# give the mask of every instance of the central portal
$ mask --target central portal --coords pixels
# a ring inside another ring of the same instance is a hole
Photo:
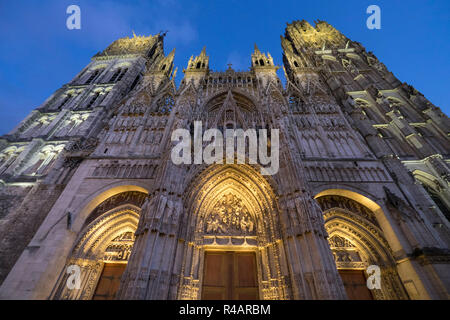
[[[254,252],[219,251],[206,251],[205,256],[204,273],[202,291],[202,300],[259,300],[259,295],[257,277],[256,258]]]
[[[277,199],[273,191],[273,185],[253,167],[244,164],[240,165],[213,165],[205,168],[199,173],[191,173],[194,177],[185,193],[185,210],[189,213],[187,222],[183,224],[183,233],[186,235],[183,262],[180,268],[182,277],[177,292],[178,299],[195,300],[227,299],[231,300],[246,299],[251,300],[287,299],[290,293],[285,284],[289,276],[283,242],[280,238],[280,225]]]

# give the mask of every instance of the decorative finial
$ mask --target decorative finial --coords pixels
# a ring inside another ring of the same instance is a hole
[[[283,70],[286,80],[290,80],[289,79],[288,75],[284,66],[283,65]]]
[[[175,79],[177,72],[178,68],[177,66],[173,72],[172,79]]]

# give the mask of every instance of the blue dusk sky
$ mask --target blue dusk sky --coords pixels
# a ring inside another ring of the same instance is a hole
[[[151,1],[74,1],[11,1],[1,0],[0,9],[0,134],[6,134],[56,90],[69,81],[90,62],[90,58],[120,37],[131,36],[133,30],[138,35],[149,35],[168,30],[165,40],[165,53],[169,52],[176,46],[175,64],[178,68],[177,83],[182,79],[182,71],[190,56],[199,54],[204,45],[210,58],[210,69],[223,71],[230,62],[236,70],[247,70],[250,65],[250,56],[256,43],[261,51],[271,53],[276,64],[282,65],[282,54],[280,39],[287,22],[304,19],[314,25],[314,20],[325,20],[351,39],[362,43],[368,51],[372,51],[401,81],[411,84],[448,115],[450,110],[449,64],[450,40],[450,1],[381,1],[377,0],[331,1],[316,0],[312,1],[291,0],[287,1],[214,0],[192,1],[159,0]],[[66,7],[76,3],[81,9],[81,30],[67,30],[66,25]],[[365,26],[368,15],[365,8],[376,3],[381,9],[381,30],[370,30]]]

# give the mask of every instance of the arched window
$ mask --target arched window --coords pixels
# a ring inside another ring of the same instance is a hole
[[[111,78],[110,81],[111,82],[117,81],[116,80],[119,76],[122,70],[121,68],[118,68]]]
[[[128,70],[128,68],[124,68],[121,72],[117,80],[118,81],[120,81],[127,72]]]
[[[56,109],[57,110],[61,110],[72,98],[73,96],[74,98],[74,94],[70,93],[66,95]]]
[[[0,174],[6,171],[9,167],[15,160],[20,153],[26,148],[24,147],[17,148],[16,146],[11,146],[13,147],[9,147],[1,152],[0,155]]]
[[[436,205],[444,215],[449,222],[450,220],[450,210],[447,206],[442,200],[439,194],[432,188],[426,184],[421,182],[422,185]]]
[[[128,68],[118,68],[113,75],[110,80],[110,82],[114,82],[117,81],[117,82],[121,80],[128,70]]]
[[[89,108],[93,106],[94,104],[98,99],[100,95],[100,93],[99,92],[95,92],[94,94],[87,105],[86,108]]]
[[[170,113],[175,103],[175,102],[172,96],[168,94],[167,94],[160,99],[157,104],[157,112],[166,113]]]
[[[447,144],[443,141],[435,134],[429,129],[425,127],[415,127],[415,128],[419,135],[423,137],[423,138],[435,152],[440,153],[446,154],[450,152],[450,148],[446,147]]]
[[[442,197],[442,194],[446,192],[445,190],[442,190],[442,187],[438,181],[431,175],[427,173],[416,170],[414,172],[414,176],[427,193],[431,199],[436,205],[449,222],[450,220],[450,208],[449,206]]]
[[[101,69],[97,69],[93,71],[85,83],[86,84],[91,84],[98,76],[104,68],[99,68]]]
[[[407,144],[401,143],[395,135],[387,128],[377,128],[377,132],[379,137],[383,139],[391,150],[394,155],[399,156],[407,156],[412,154],[411,149],[407,147],[409,146]]]

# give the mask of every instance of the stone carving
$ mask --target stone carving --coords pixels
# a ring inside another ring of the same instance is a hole
[[[368,64],[377,70],[381,72],[383,72],[387,71],[387,70],[386,66],[382,63],[370,52],[368,53],[371,55],[367,55],[366,53]]]
[[[131,253],[131,250],[133,246],[135,238],[133,232],[125,232],[112,240],[110,244],[106,248],[104,256],[104,260],[111,261],[127,261]]]
[[[390,189],[383,185],[383,189],[385,192],[388,206],[394,214],[395,219],[399,222],[400,221],[406,221],[406,218],[411,219],[415,219],[419,221],[423,221],[415,209],[410,206],[402,199],[389,190]]]
[[[159,35],[153,36],[138,36],[134,34],[132,38],[127,37],[119,39],[115,41],[106,49],[101,53],[100,52],[96,54],[96,57],[103,56],[118,55],[129,54],[144,53],[150,49],[152,45],[156,42]]]
[[[74,141],[74,143],[68,146],[66,150],[72,153],[83,151],[90,151],[92,152],[94,150],[98,143],[98,139],[93,137],[92,137],[85,139],[85,138],[78,140]]]
[[[337,235],[330,237],[329,242],[331,247],[346,248],[351,248],[355,247],[351,242],[344,238]]]
[[[342,59],[342,63],[344,68],[348,71],[354,76],[357,76],[359,73],[359,71],[354,64],[350,60]]]
[[[149,179],[154,178],[155,173],[158,166],[153,164],[148,164],[148,162],[138,161],[115,161],[102,164],[95,168],[92,174],[93,177],[109,177],[120,178]]]
[[[363,262],[356,246],[352,244],[349,240],[338,235],[334,235],[328,239],[333,255],[335,258],[336,265],[340,268],[359,268],[364,266]]]
[[[230,234],[234,235],[238,234],[243,235],[251,235],[255,234],[255,223],[253,218],[246,207],[238,197],[231,193],[225,195],[220,199],[206,218],[205,232],[209,234],[215,233],[216,234]]]
[[[115,195],[107,199],[98,205],[86,220],[85,225],[87,225],[101,215],[106,212],[114,208],[124,204],[132,204],[138,207],[141,207],[145,200],[147,196],[145,193],[137,191],[130,191],[128,192],[123,192]]]
[[[65,168],[75,169],[82,161],[82,158],[67,157],[69,158],[65,158],[63,164],[61,165]]]
[[[438,155],[435,155],[431,157],[430,156],[429,161],[433,167],[442,179],[446,182],[450,184],[450,170],[444,161],[443,162],[442,156]]]
[[[317,199],[319,205],[323,211],[327,211],[335,208],[339,208],[347,210],[356,214],[364,218],[372,223],[376,226],[378,226],[377,220],[373,212],[366,207],[351,199],[340,196],[324,196]]]

